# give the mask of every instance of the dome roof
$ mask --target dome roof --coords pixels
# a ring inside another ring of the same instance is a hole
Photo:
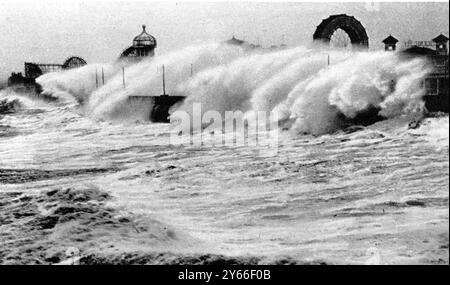
[[[144,25],[142,26],[143,30],[140,34],[133,39],[133,46],[149,46],[156,47],[157,43],[156,44],[156,39],[151,35],[147,33],[145,29],[147,27]]]

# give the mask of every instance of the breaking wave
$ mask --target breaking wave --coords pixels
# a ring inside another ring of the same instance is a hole
[[[19,92],[9,89],[0,90],[0,115],[14,113],[20,110],[27,109],[33,109],[38,108],[42,106],[42,102],[38,99],[34,98],[27,93]]]
[[[10,113],[14,112],[21,107],[19,100],[15,99],[12,100],[8,99],[0,99],[0,114]]]
[[[61,96],[71,96],[80,102],[86,114],[98,118],[113,120],[148,116],[148,108],[130,105],[128,99],[129,95],[158,95],[162,93],[162,78],[161,66],[165,66],[167,94],[186,96],[186,101],[178,108],[191,113],[193,104],[198,102],[202,104],[202,111],[214,110],[220,112],[239,110],[245,112],[250,110],[259,111],[276,112],[280,121],[289,122],[289,128],[295,131],[317,134],[329,132],[341,128],[344,119],[352,119],[369,110],[375,110],[378,115],[388,118],[423,109],[422,97],[424,93],[421,82],[429,70],[425,61],[421,59],[406,60],[391,52],[352,52],[301,47],[265,52],[248,52],[236,46],[215,43],[189,47],[135,64],[126,64],[121,62],[105,65],[93,64],[65,72],[45,74],[37,79],[45,93]],[[100,78],[102,69],[105,76],[104,85]]]

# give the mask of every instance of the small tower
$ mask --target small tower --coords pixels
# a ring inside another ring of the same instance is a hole
[[[385,45],[385,51],[395,51],[396,49],[396,43],[399,41],[391,35],[390,35],[382,41]]]
[[[440,34],[440,35],[433,39],[432,41],[436,43],[436,51],[441,55],[447,55],[448,51],[447,50],[447,43],[449,39],[450,38],[448,38],[442,34]]]

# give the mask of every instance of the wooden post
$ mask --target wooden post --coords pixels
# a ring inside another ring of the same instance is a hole
[[[125,82],[125,69],[126,68],[122,67],[122,70],[123,84],[124,89],[126,87]]]
[[[330,55],[328,53],[327,63],[329,67],[330,64]]]
[[[166,95],[165,86],[165,67],[163,63],[162,68],[162,72],[163,88],[163,95]]]
[[[193,74],[193,64],[191,64],[190,67],[190,75],[192,78]]]
[[[95,76],[96,88],[98,88],[98,80],[97,69],[96,67]]]
[[[104,70],[102,66],[102,84],[103,86],[105,82],[104,75]]]

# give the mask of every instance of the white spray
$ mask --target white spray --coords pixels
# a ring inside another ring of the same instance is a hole
[[[99,69],[99,65],[89,65],[76,70],[44,75],[37,80],[47,92],[64,91],[77,98],[83,98],[86,113],[97,118],[122,119],[138,112],[127,104],[127,98],[131,95],[161,95],[161,66],[165,64],[166,76],[166,89],[168,94],[186,96],[185,102],[179,108],[188,112],[192,111],[192,105],[197,102],[202,103],[202,111],[214,110],[220,112],[240,110],[245,112],[250,110],[276,112],[281,120],[291,120],[293,130],[317,134],[332,131],[339,127],[336,123],[336,115],[342,114],[350,119],[370,107],[380,108],[380,115],[392,117],[421,108],[423,91],[421,83],[428,72],[426,62],[419,59],[403,60],[394,52],[353,52],[299,47],[268,52],[248,53],[238,47],[221,44],[206,44],[187,48],[125,67],[125,88],[123,85],[122,66],[118,64],[103,67],[109,75],[106,84],[97,88],[95,84],[95,69]]]

